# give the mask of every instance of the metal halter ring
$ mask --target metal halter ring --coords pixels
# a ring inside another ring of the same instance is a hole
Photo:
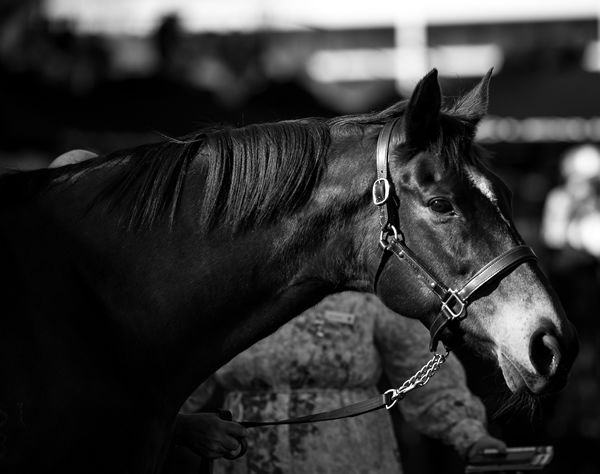
[[[385,250],[389,247],[388,239],[390,235],[390,229],[393,236],[393,238],[397,240],[398,238],[398,232],[394,225],[387,223],[382,229],[380,233],[379,243],[381,247]]]

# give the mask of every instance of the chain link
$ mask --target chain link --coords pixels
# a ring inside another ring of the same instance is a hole
[[[387,409],[392,408],[397,402],[405,397],[407,393],[415,389],[426,385],[433,376],[439,369],[446,360],[449,354],[449,350],[444,354],[434,353],[433,357],[420,369],[411,377],[404,382],[400,387],[387,390],[384,394],[384,400]],[[389,394],[390,395],[389,399],[385,397]]]

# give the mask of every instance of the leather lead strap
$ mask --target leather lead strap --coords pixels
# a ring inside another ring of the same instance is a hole
[[[333,410],[309,415],[281,420],[267,421],[242,421],[241,424],[246,427],[275,426],[273,425],[310,423],[327,421],[356,416],[380,409],[386,406],[389,402],[387,395],[383,394],[371,398],[367,400]]]

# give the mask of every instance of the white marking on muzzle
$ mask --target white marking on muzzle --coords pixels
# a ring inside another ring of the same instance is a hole
[[[523,290],[513,287],[508,296],[506,291],[499,294],[495,306],[495,311],[486,318],[485,329],[496,347],[495,351],[506,380],[511,385],[510,381],[515,382],[515,370],[527,385],[532,388],[541,376],[531,360],[531,341],[533,336],[546,320],[556,324],[555,311],[550,297],[540,285],[526,277],[527,282],[521,282],[521,286],[525,286]],[[535,297],[526,297],[522,291],[527,292]]]

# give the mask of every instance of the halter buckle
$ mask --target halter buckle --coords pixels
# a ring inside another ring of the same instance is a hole
[[[386,203],[389,197],[390,193],[390,184],[387,178],[383,177],[384,178],[379,178],[374,182],[372,190],[372,194],[373,202],[376,206],[380,206]],[[383,189],[380,187],[383,186]]]
[[[451,321],[459,318],[463,316],[465,312],[466,308],[466,302],[462,299],[461,299],[456,290],[450,289],[448,291],[449,293],[445,300],[442,301],[442,307],[441,309],[447,319]]]

